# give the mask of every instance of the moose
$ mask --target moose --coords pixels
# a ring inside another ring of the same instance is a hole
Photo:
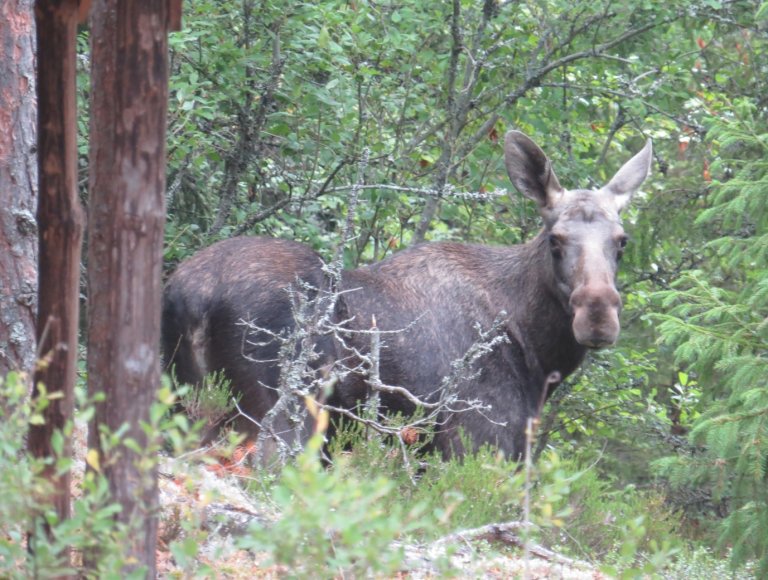
[[[588,350],[614,345],[619,335],[621,300],[616,284],[617,268],[628,239],[621,225],[620,214],[651,171],[652,151],[651,140],[600,189],[563,189],[547,156],[533,140],[519,131],[509,130],[504,141],[505,166],[514,188],[537,204],[544,226],[529,242],[508,247],[446,242],[424,243],[402,250],[375,264],[341,272],[336,281],[338,296],[334,315],[349,329],[351,342],[374,321],[382,334],[378,371],[382,383],[402,387],[423,401],[439,398],[442,381],[477,339],[478,329],[498,324],[505,338],[475,362],[475,372],[455,387],[460,398],[482,400],[484,412],[444,412],[431,446],[445,456],[464,453],[466,440],[475,448],[490,442],[511,458],[520,458],[524,452],[526,420],[539,414],[543,401],[558,384],[547,377],[565,378],[579,366]],[[264,340],[248,340],[239,321],[252,320],[275,333],[292,330],[295,323],[289,289],[299,282],[318,291],[332,284],[321,257],[305,245],[290,241],[260,237],[237,237],[211,245],[182,263],[166,284],[163,308],[163,347],[167,363],[175,366],[178,380],[198,385],[208,372],[223,371],[240,399],[239,408],[254,420],[235,426],[254,436],[259,421],[275,403],[280,370],[276,362],[279,346]],[[364,371],[349,374],[336,385],[331,398],[337,405],[352,406],[364,398],[369,378]],[[379,403],[386,412],[414,413],[413,399],[394,393],[382,393]],[[317,366],[328,363],[340,354],[336,337],[321,335],[316,346],[323,355]],[[364,350],[370,338],[362,335],[355,347]]]

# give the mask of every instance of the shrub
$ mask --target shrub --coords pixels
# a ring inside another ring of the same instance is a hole
[[[430,525],[422,506],[418,504],[408,509],[396,500],[396,487],[392,480],[380,475],[361,478],[348,474],[343,456],[337,458],[332,469],[324,469],[318,457],[323,436],[315,435],[295,464],[287,466],[271,494],[282,515],[269,529],[257,524],[241,542],[242,547],[268,552],[276,563],[289,566],[292,574],[308,577],[329,577],[337,575],[393,574],[403,562],[403,549],[394,545],[394,541]]]

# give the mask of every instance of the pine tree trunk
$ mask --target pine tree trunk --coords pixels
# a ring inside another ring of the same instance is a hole
[[[89,431],[89,447],[99,450],[101,468],[108,478],[113,499],[123,507],[116,518],[135,527],[125,548],[126,571],[145,568],[147,578],[155,577],[155,549],[157,533],[157,492],[156,467],[139,466],[139,456],[126,445],[107,450],[98,437],[101,427],[113,432],[127,424],[126,436],[144,450],[154,443],[140,425],[149,422],[149,411],[160,382],[159,345],[163,231],[165,215],[165,137],[167,98],[167,34],[169,23],[169,2],[153,0],[95,0],[91,14],[92,56],[90,178],[88,265],[88,380],[90,393],[104,392],[105,401],[97,405],[95,417]]]
[[[35,394],[42,382],[49,394],[56,394],[44,412],[46,423],[30,427],[29,450],[37,457],[55,457],[51,436],[73,418],[78,340],[79,280],[83,225],[83,217],[77,190],[76,94],[76,29],[78,10],[77,0],[38,0],[36,6],[38,54],[39,156],[39,203],[38,208],[39,246],[39,308],[37,326],[38,349],[42,360],[34,374]],[[68,519],[70,512],[70,471],[57,474],[56,464],[49,464],[44,475],[52,482],[54,493],[53,502],[60,519]],[[65,459],[71,456],[71,438],[65,437],[61,454]]]
[[[0,246],[0,379],[11,370],[31,372],[35,358],[35,328],[37,273],[37,226],[35,221],[36,205],[37,167],[35,153],[36,111],[34,59],[34,31],[33,0],[4,0],[0,5]]]

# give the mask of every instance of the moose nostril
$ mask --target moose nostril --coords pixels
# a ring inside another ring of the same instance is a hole
[[[617,309],[621,307],[622,303],[621,302],[621,297],[618,291],[613,287],[609,287],[606,298],[606,302],[612,307]]]

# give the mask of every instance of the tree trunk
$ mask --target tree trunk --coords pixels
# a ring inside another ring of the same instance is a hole
[[[73,418],[78,338],[79,279],[83,221],[77,190],[76,94],[76,48],[77,0],[38,0],[36,6],[38,54],[38,82],[39,204],[38,208],[39,246],[39,277],[37,334],[38,348],[42,361],[37,367],[34,376],[34,393],[39,393],[39,384],[43,383],[50,394],[56,393],[45,410],[45,424],[30,427],[29,449],[36,457],[54,457],[51,436]],[[70,512],[70,472],[56,473],[56,464],[49,464],[44,475],[52,482],[53,502],[60,519],[68,519]],[[62,457],[71,457],[71,440],[65,436]]]
[[[91,14],[92,56],[90,178],[88,265],[88,379],[90,394],[104,393],[106,399],[97,405],[95,417],[89,431],[89,447],[99,450],[101,468],[108,478],[113,499],[123,507],[117,518],[133,527],[125,547],[126,571],[144,568],[147,577],[155,577],[155,549],[157,533],[157,494],[156,465],[152,460],[141,465],[141,457],[133,449],[150,449],[156,442],[141,427],[149,421],[149,413],[160,381],[159,346],[163,230],[165,215],[165,138],[168,76],[167,35],[169,24],[169,2],[152,0],[123,1],[95,0]],[[106,448],[98,434],[104,428],[113,433],[126,424],[125,436],[135,444]]]
[[[0,128],[0,251],[0,379],[11,370],[32,371],[35,358],[35,325],[37,276],[37,228],[35,220],[36,204],[37,167],[35,153],[36,109],[34,65],[34,33],[33,0],[4,0],[0,5]]]

